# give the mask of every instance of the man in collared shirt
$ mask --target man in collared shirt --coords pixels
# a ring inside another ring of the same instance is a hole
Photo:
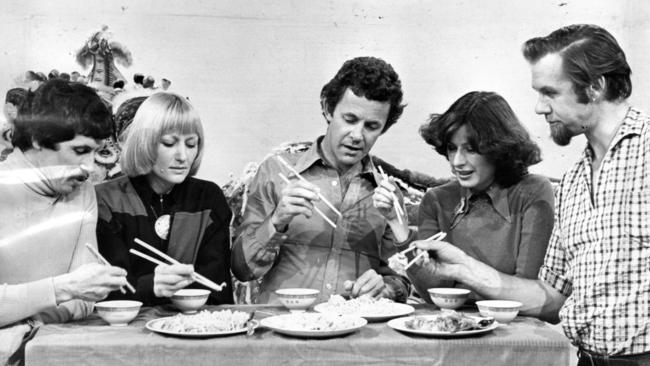
[[[373,206],[372,196],[375,188],[381,180],[368,154],[377,139],[399,118],[403,109],[401,83],[398,76],[390,65],[379,59],[370,57],[361,57],[347,61],[332,80],[323,87],[321,94],[322,112],[328,124],[327,131],[306,152],[280,155],[307,181],[300,180],[276,158],[272,157],[262,163],[251,185],[243,222],[232,250],[232,270],[236,277],[243,281],[262,278],[258,302],[277,303],[274,290],[292,287],[314,288],[320,290],[319,301],[326,301],[331,294],[340,294],[382,296],[404,301],[408,293],[408,281],[387,268],[386,259],[395,252],[393,243],[406,240],[409,234],[403,230],[392,231],[390,227],[398,227],[398,220],[395,215],[386,215]],[[319,194],[336,207],[340,216],[319,198]],[[317,209],[336,225],[335,229],[318,213]],[[289,178],[291,183],[285,183],[279,172]]]
[[[627,99],[631,93],[630,69],[623,52],[612,35],[600,27],[591,25],[573,25],[556,30],[546,37],[534,38],[525,43],[523,51],[531,66],[533,87],[540,95],[535,111],[545,116],[555,143],[567,145],[573,136],[584,134],[589,142],[579,161],[564,176],[557,191],[554,227],[549,246],[538,280],[527,280],[505,275],[469,257],[456,248],[440,243],[418,243],[418,248],[436,252],[435,270],[437,274],[461,281],[483,296],[488,298],[517,300],[523,303],[522,313],[552,320],[561,319],[565,333],[580,350],[579,365],[640,365],[650,363],[650,193],[650,118],[628,104]]]

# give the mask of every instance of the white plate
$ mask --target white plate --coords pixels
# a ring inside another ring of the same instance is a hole
[[[240,329],[233,330],[227,331],[220,331],[201,333],[196,333],[178,332],[162,329],[162,324],[169,319],[173,318],[173,316],[155,319],[148,321],[144,326],[151,331],[162,334],[180,337],[193,338],[201,338],[221,336],[233,335],[247,332],[248,328],[246,326]],[[259,322],[256,320],[252,320],[253,328],[257,328],[259,326]]]
[[[414,318],[415,317],[404,317],[391,320],[387,323],[388,326],[402,332],[420,335],[438,337],[463,337],[484,334],[492,331],[499,326],[496,322],[484,328],[480,329],[464,331],[453,332],[417,330],[406,327],[405,322]],[[430,318],[437,317],[435,315],[421,315],[417,317]]]
[[[351,333],[361,328],[367,324],[367,320],[358,317],[348,316],[341,316],[329,314],[309,313],[293,313],[274,316],[262,319],[260,322],[261,325],[282,334],[299,337],[320,338],[337,336]],[[335,322],[346,323],[345,326],[330,330],[314,330],[306,328],[305,324],[315,324],[319,319],[329,319]]]
[[[321,313],[325,313],[345,315],[360,317],[365,318],[366,320],[374,322],[379,321],[384,321],[390,319],[407,315],[414,312],[414,308],[410,305],[399,303],[395,303],[385,304],[386,308],[386,312],[376,313],[365,313],[361,312],[355,313],[340,313],[336,307],[330,305],[328,302],[318,304],[314,308],[314,310]]]

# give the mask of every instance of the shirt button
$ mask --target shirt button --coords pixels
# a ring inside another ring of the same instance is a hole
[[[288,236],[286,235],[282,235],[281,239],[284,240],[288,239]]]
[[[335,180],[334,180],[331,182],[332,186],[336,187],[338,184],[339,183]]]

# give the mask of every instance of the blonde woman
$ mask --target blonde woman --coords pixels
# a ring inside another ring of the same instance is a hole
[[[221,189],[214,183],[194,178],[201,162],[205,141],[200,118],[185,98],[172,93],[156,93],[147,98],[138,109],[125,141],[120,162],[124,176],[97,186],[99,213],[97,232],[99,249],[109,262],[127,269],[128,279],[136,288],[136,294],[115,292],[108,296],[113,299],[132,298],[149,305],[165,303],[172,294],[183,287],[200,287],[192,282],[191,274],[194,270],[216,283],[226,282],[227,286],[222,292],[211,292],[209,303],[233,303],[230,275],[230,240],[229,225],[231,213]],[[134,238],[139,238],[186,265],[155,265],[128,252],[135,245]]]

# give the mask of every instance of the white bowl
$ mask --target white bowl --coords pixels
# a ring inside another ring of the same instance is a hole
[[[182,312],[187,314],[196,313],[198,309],[205,305],[209,297],[210,291],[205,289],[181,289],[174,293],[171,298],[173,304]]]
[[[137,316],[142,305],[142,302],[129,300],[115,300],[113,301],[105,301],[96,303],[95,307],[100,317],[112,326],[125,326]]]
[[[484,300],[482,301],[477,301],[476,304],[481,315],[488,317],[492,317],[500,323],[506,324],[513,320],[517,315],[522,305],[521,302],[504,300]]]
[[[315,302],[320,292],[320,290],[304,288],[288,288],[284,289],[279,289],[275,291],[276,294],[283,305],[293,312],[299,312],[304,311]]]
[[[430,297],[434,304],[443,309],[456,309],[463,305],[468,298],[471,291],[467,289],[457,288],[429,288],[428,291]]]

